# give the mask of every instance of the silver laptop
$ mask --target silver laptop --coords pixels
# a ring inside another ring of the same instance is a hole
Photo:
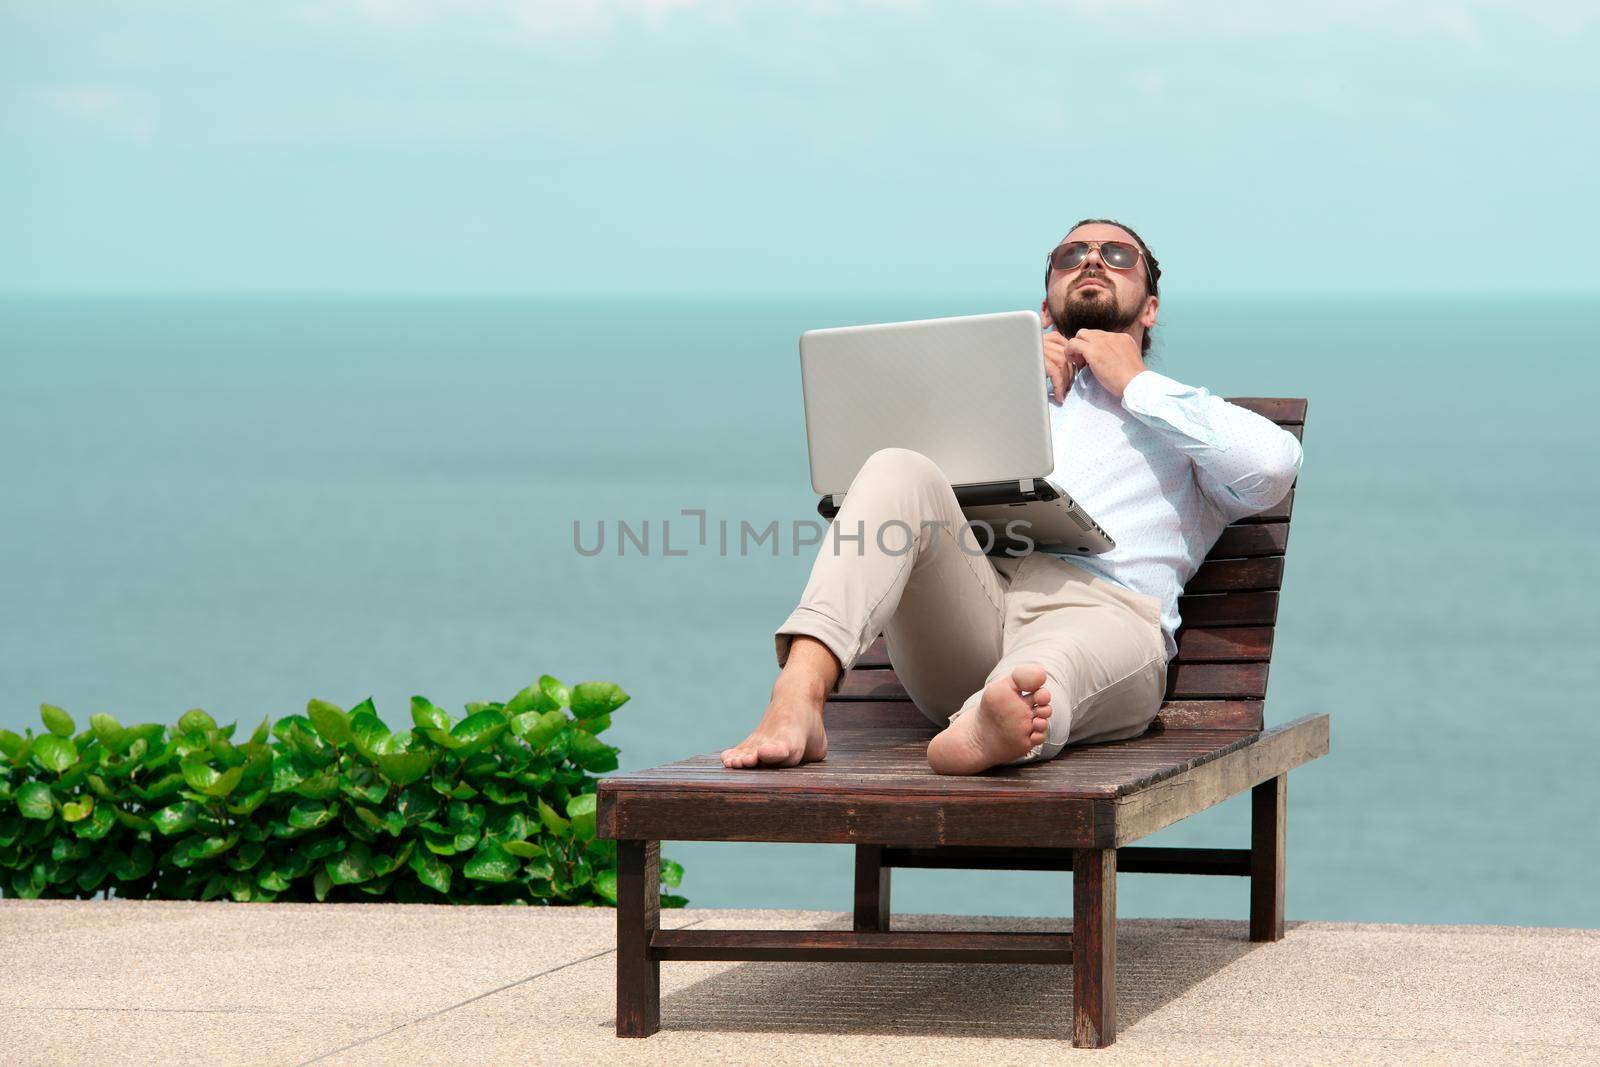
[[[822,496],[817,511],[832,520],[857,472],[872,453],[884,447],[902,447],[926,454],[945,473],[968,520],[987,524],[991,539],[980,526],[972,535],[992,553],[1019,551],[1030,540],[1039,548],[1090,555],[1114,549],[1116,543],[1096,521],[1049,477],[1054,467],[1040,317],[1033,310],[815,330],[804,332],[799,343],[812,488]]]

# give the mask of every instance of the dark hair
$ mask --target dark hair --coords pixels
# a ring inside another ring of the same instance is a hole
[[[1099,218],[1081,219],[1069,229],[1068,234],[1084,225],[1099,224],[1116,226],[1129,234],[1138,244],[1142,253],[1142,260],[1146,266],[1146,276],[1148,295],[1159,297],[1160,265],[1141,236],[1129,226],[1115,220]],[[1151,330],[1147,329],[1143,332],[1141,354],[1147,354],[1152,344]],[[1047,293],[1051,269],[1047,263],[1045,283]]]

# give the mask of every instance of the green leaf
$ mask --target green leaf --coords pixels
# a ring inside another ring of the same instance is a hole
[[[542,689],[539,685],[535,684],[524,688],[505,705],[504,710],[508,718],[527,713],[541,714],[550,711],[559,709],[560,704]]]
[[[413,723],[419,729],[435,729],[447,732],[451,729],[451,721],[448,713],[432,704],[427,698],[420,696],[413,696],[411,703]]]
[[[521,738],[537,752],[570,721],[564,711],[557,709],[543,712],[531,711],[518,715],[512,721],[511,727],[514,733]]]
[[[152,818],[155,828],[165,835],[172,836],[190,830],[197,824],[201,811],[200,807],[192,801],[183,801],[156,812]]]
[[[615,906],[617,902],[617,871],[613,868],[598,871],[595,875],[592,884],[598,895]]]
[[[320,902],[325,900],[332,883],[330,875],[324,866],[318,869],[313,876],[313,887],[315,898]]]
[[[224,772],[218,772],[198,756],[192,756],[182,761],[180,768],[184,778],[192,789],[212,797],[226,797],[239,784],[246,768],[240,765]]]
[[[307,777],[294,784],[287,790],[299,796],[319,800],[325,800],[334,796],[340,791],[341,785],[338,774],[334,770],[330,769],[319,774]]]
[[[520,858],[538,858],[546,855],[546,850],[541,846],[532,842],[517,840],[500,841],[500,847],[510,854]]]
[[[464,756],[474,751],[485,747],[499,736],[509,726],[503,712],[487,709],[466,717],[450,731],[450,736],[460,743],[459,753]]]
[[[449,865],[430,852],[423,850],[413,854],[410,860],[410,866],[422,884],[441,894],[449,894],[452,875],[452,870]]]
[[[574,687],[571,692],[571,710],[577,718],[591,718],[608,714],[626,703],[629,697],[619,686],[609,682],[584,682]]]
[[[542,675],[538,681],[538,685],[548,699],[553,700],[557,707],[565,707],[570,703],[571,695],[569,689],[554,677],[547,675]]]
[[[563,818],[541,798],[537,802],[538,811],[542,822],[553,832],[559,835],[566,834],[570,828],[570,822]]]
[[[63,738],[71,738],[76,731],[75,722],[69,714],[57,706],[46,704],[41,704],[41,719],[46,728],[55,736]]]
[[[132,882],[144,877],[154,866],[154,852],[145,844],[137,844],[128,853],[114,857],[110,865],[112,876],[121,882]]]
[[[74,828],[75,835],[88,840],[99,840],[105,837],[117,823],[115,808],[109,804],[96,804],[93,809],[91,816]]]
[[[597,797],[596,793],[583,793],[571,797],[566,806],[567,815],[571,818],[574,835],[581,840],[586,840],[594,837],[596,815]]]
[[[376,761],[378,769],[384,777],[398,786],[403,787],[421,779],[433,768],[433,755],[427,751],[418,750],[378,756]]]
[[[358,884],[374,877],[370,851],[366,845],[360,842],[353,842],[341,856],[325,863],[324,868],[332,885]]]
[[[0,749],[8,758],[15,759],[25,746],[24,740],[17,734],[9,730],[0,729]]]
[[[358,709],[350,713],[350,734],[355,743],[355,749],[370,760],[376,760],[382,753],[394,752],[394,734],[389,733],[389,727],[373,712],[369,712],[358,705]]]
[[[480,848],[464,866],[463,873],[467,878],[480,881],[501,883],[513,880],[521,866],[520,861],[498,844],[490,843]]]
[[[215,721],[208,713],[201,709],[192,709],[181,716],[177,724],[180,732],[184,734],[199,734],[208,736],[217,729]]]
[[[662,884],[675,887],[681,883],[683,868],[678,862],[662,857],[659,862],[659,880]]]
[[[326,741],[336,747],[351,743],[353,736],[350,719],[344,711],[335,705],[319,699],[312,699],[307,706],[307,715],[319,735]]]
[[[21,814],[28,819],[47,820],[53,817],[55,810],[54,799],[48,786],[38,782],[30,782],[22,785],[16,792],[16,801]]]
[[[572,761],[585,770],[593,772],[602,772],[616,769],[618,765],[618,749],[606,744],[593,735],[582,731],[573,731],[569,738],[569,754]]]
[[[95,807],[95,798],[91,795],[85,795],[76,800],[64,802],[62,806],[62,816],[64,821],[68,823],[77,823],[89,817]]]
[[[124,751],[127,744],[131,743],[133,736],[123,729],[117,719],[106,713],[98,713],[91,716],[90,722],[93,735],[107,749],[116,752]]]
[[[78,761],[78,751],[75,744],[69,736],[63,736],[52,733],[34,739],[31,758],[42,767],[60,774]]]
[[[313,829],[328,823],[334,816],[335,812],[329,806],[313,801],[302,801],[295,804],[290,810],[287,820],[290,826],[299,829]]]

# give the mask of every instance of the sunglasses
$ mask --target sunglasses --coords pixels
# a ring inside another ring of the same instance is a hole
[[[1064,243],[1053,250],[1047,257],[1046,287],[1052,270],[1069,270],[1077,268],[1085,262],[1092,250],[1098,249],[1102,263],[1110,268],[1120,270],[1132,270],[1144,256],[1142,250],[1134,244],[1116,240],[1103,241],[1076,241]]]

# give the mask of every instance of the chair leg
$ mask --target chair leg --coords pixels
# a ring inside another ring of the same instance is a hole
[[[853,930],[858,931],[889,931],[891,911],[890,898],[892,868],[882,865],[883,846],[874,844],[858,844],[855,853],[855,893]]]
[[[1250,926],[1249,938],[1254,943],[1280,940],[1284,933],[1284,903],[1286,835],[1286,773],[1255,786],[1252,792],[1252,810]]]
[[[1072,952],[1074,1021],[1073,1042],[1075,1047],[1095,1048],[1109,1046],[1114,1042],[1116,1029],[1115,903],[1116,849],[1076,849],[1073,854],[1073,921]]]
[[[617,995],[616,1036],[621,1037],[647,1037],[660,1030],[660,961],[650,955],[651,934],[660,928],[659,841],[619,840],[617,844]]]

